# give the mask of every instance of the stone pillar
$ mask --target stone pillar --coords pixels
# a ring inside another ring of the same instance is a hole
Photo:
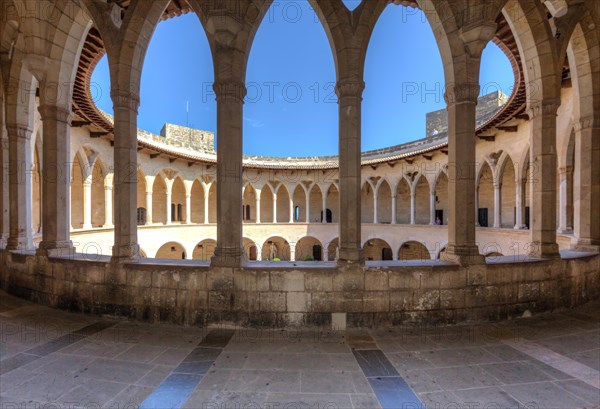
[[[305,216],[306,222],[307,224],[311,222],[310,217],[310,196],[311,190],[309,190],[306,195],[306,199],[305,208],[306,206],[305,214],[306,212]]]
[[[295,255],[296,245],[294,244],[290,244],[290,261],[296,261],[296,253]]]
[[[516,193],[516,201],[515,203],[516,209],[515,225],[514,229],[525,229],[526,227],[524,222],[525,210],[525,194],[526,180],[519,178],[515,179]]]
[[[397,193],[392,193],[392,213],[391,224],[397,224]]]
[[[531,188],[532,195],[531,200],[531,240],[529,253],[532,257],[547,258],[559,258],[559,249],[556,240],[556,177],[557,173],[556,136],[556,122],[557,112],[560,102],[551,100],[534,103],[529,110],[529,115],[531,127],[530,146],[530,162],[532,171]]]
[[[210,219],[209,218],[209,203],[210,185],[206,185],[208,186],[204,186],[204,224],[209,224]]]
[[[478,227],[480,226],[479,221],[479,193],[480,189],[478,184],[477,186],[476,184],[475,189],[474,207],[475,213],[475,226]]]
[[[191,224],[191,194],[186,194],[186,218],[185,223],[187,224]]]
[[[91,199],[92,193],[92,184],[91,180],[85,180],[83,183],[83,196],[84,216],[82,229],[92,229],[91,218],[92,197]]]
[[[327,223],[327,192],[323,193],[323,190],[322,192],[322,223]]]
[[[322,248],[322,261],[328,261],[329,257],[328,248],[324,246]]]
[[[246,94],[246,89],[244,84],[240,82],[216,82],[214,86],[217,102],[217,132],[219,136],[217,140],[217,245],[211,265],[221,267],[240,267],[243,262],[242,229],[242,190],[243,186],[242,169],[242,146],[243,100]]]
[[[273,224],[276,224],[277,222],[277,193],[273,193]]]
[[[430,195],[430,225],[436,225],[436,192],[431,190]]]
[[[30,147],[32,130],[25,126],[18,125],[14,126],[10,125],[7,127],[9,142],[9,161],[8,165],[9,175],[9,188],[10,210],[9,236],[7,240],[6,250],[29,250],[33,249],[31,218],[32,199],[31,160],[31,151]],[[47,228],[42,224],[44,232]],[[67,220],[67,230],[69,225]]]
[[[361,243],[361,122],[362,94],[365,87],[364,81],[353,79],[345,79],[337,82],[336,91],[338,96],[339,114],[339,186],[340,190],[339,257],[339,263],[364,263],[364,255]]]
[[[139,102],[139,96],[117,91],[111,93],[114,110],[114,166],[115,170],[114,179],[114,221],[115,227],[114,231],[115,237],[113,249],[113,260],[118,262],[139,259],[139,246],[137,236],[137,121]]]
[[[572,225],[568,224],[568,216],[570,212],[569,192],[570,182],[572,175],[572,167],[563,167],[558,169],[559,183],[559,200],[560,204],[558,209],[559,213],[559,224],[557,232],[563,234],[572,234]]]
[[[412,187],[414,188],[411,188],[410,196],[411,194],[410,201],[410,222],[411,226],[416,224],[415,219],[416,221],[416,187]]]
[[[113,228],[113,189],[112,185],[105,185],[104,187],[105,195],[104,199],[105,205],[105,221],[103,227],[106,228]]]
[[[146,225],[149,225],[153,223],[153,191],[151,190],[147,190],[146,193]]]
[[[261,203],[260,192],[259,190],[255,190],[255,195],[256,217],[256,224],[260,224],[261,222]]]
[[[9,187],[8,182],[8,139],[7,132],[3,121],[0,130],[1,143],[0,150],[0,202],[2,211],[0,214],[0,248],[6,248],[6,241],[8,237],[9,219],[9,208],[10,206],[8,194]],[[0,117],[3,118],[3,112],[0,113]],[[0,108],[3,108],[1,104]]]
[[[585,118],[575,124],[575,149],[574,190],[573,194],[574,200],[574,231],[575,237],[574,250],[600,251],[600,159],[600,124],[596,118]]]
[[[448,222],[448,244],[445,254],[447,258],[462,265],[471,264],[481,264],[485,262],[484,257],[480,255],[476,240],[476,187],[475,180],[476,166],[475,147],[476,111],[477,99],[480,88],[478,83],[453,84],[447,87],[445,98],[448,106],[448,158],[449,170],[448,191],[449,197]],[[479,59],[473,63],[479,64]]]
[[[289,207],[290,218],[289,219],[289,223],[294,223],[294,209],[293,194],[290,194]]]
[[[167,182],[166,201],[166,224],[168,225],[172,224],[173,213],[172,212],[172,185],[168,183]]]
[[[502,185],[501,183],[494,183],[494,228],[502,228],[502,203],[501,199]]]
[[[70,142],[70,128],[71,114],[70,109],[63,109],[56,106],[43,105],[38,108],[43,122],[43,138],[41,184],[42,182],[42,241],[39,246],[39,253],[51,256],[56,255],[69,255],[75,252],[70,237],[70,220],[71,206],[70,197],[71,175]],[[86,203],[87,221],[87,228],[91,228],[91,201]],[[88,189],[88,200],[92,198]]]
[[[374,196],[373,201],[374,205],[373,214],[373,223],[376,224],[378,223],[378,189],[376,190],[374,190]]]

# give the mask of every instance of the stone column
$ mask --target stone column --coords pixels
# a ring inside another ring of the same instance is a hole
[[[480,88],[478,83],[453,84],[447,87],[445,98],[448,106],[448,151],[449,176],[448,184],[449,202],[448,245],[445,253],[447,258],[462,265],[469,264],[481,264],[485,262],[484,257],[480,255],[476,240],[476,187],[475,180],[476,166],[475,147],[476,111],[477,99]],[[479,58],[474,63],[479,64]]]
[[[113,228],[113,190],[112,185],[105,185],[104,187],[105,195],[104,199],[105,205],[105,221],[103,227],[106,228]]]
[[[166,202],[166,224],[168,225],[172,224],[173,213],[172,212],[172,184],[168,183],[168,181],[167,181]],[[176,211],[178,209],[175,209],[175,213]]]
[[[137,121],[139,102],[139,96],[114,90],[111,94],[114,111],[114,199],[115,205],[114,211],[115,237],[113,249],[113,260],[118,262],[139,259],[139,247],[137,235]]]
[[[255,190],[255,196],[256,216],[256,224],[260,224],[261,222],[261,200],[260,193],[262,192],[256,189]]]
[[[209,224],[210,219],[209,216],[209,197],[211,184],[206,186],[204,186],[204,224]]]
[[[378,189],[376,190],[374,190],[374,195],[373,202],[374,206],[373,213],[373,223],[376,224],[378,223]]]
[[[575,237],[574,250],[600,251],[600,159],[600,124],[598,120],[593,118],[584,118],[575,124],[575,151],[574,190],[573,194],[574,200],[574,231]]]
[[[244,84],[240,82],[216,82],[214,86],[217,102],[217,132],[219,136],[217,140],[217,246],[211,262],[212,266],[227,267],[240,267],[243,262],[242,229],[242,189],[243,185],[242,170],[242,146],[243,100],[246,94],[246,89]]]
[[[187,224],[191,224],[191,194],[186,194],[186,218],[185,223]]]
[[[290,195],[289,208],[290,217],[289,219],[289,223],[294,223],[294,209],[293,194]]]
[[[9,219],[9,208],[10,206],[8,194],[9,189],[8,180],[8,137],[3,120],[0,132],[1,142],[0,151],[0,199],[2,212],[0,214],[0,248],[6,248],[6,241],[8,237]],[[3,118],[3,113],[0,113],[0,117]],[[1,104],[0,108],[4,108]]]
[[[475,212],[475,226],[478,227],[480,226],[479,221],[479,185],[476,185],[475,188],[474,208]]]
[[[290,261],[296,261],[296,253],[295,255],[296,245],[294,244],[290,244]]]
[[[71,175],[70,142],[70,128],[71,114],[70,110],[48,105],[39,106],[39,110],[43,123],[43,140],[41,181],[42,185],[42,241],[39,246],[38,252],[43,255],[53,256],[58,255],[69,255],[75,252],[70,237],[70,220],[71,206],[70,197]],[[84,209],[89,212],[86,226],[91,227],[91,201]]]
[[[92,229],[91,218],[91,209],[92,205],[91,201],[92,191],[92,184],[91,180],[85,180],[83,183],[83,196],[84,216],[82,229]]]
[[[273,224],[276,224],[277,222],[277,193],[274,192],[273,195],[273,220]]]
[[[431,190],[430,195],[430,225],[436,225],[436,192]]]
[[[530,162],[532,171],[531,190],[532,194],[531,201],[531,241],[529,254],[534,257],[545,258],[560,258],[558,245],[556,241],[556,176],[557,172],[556,137],[556,118],[560,101],[544,100],[533,104],[529,110],[529,115],[531,127],[530,144]]]
[[[327,223],[327,193],[323,193],[322,191],[322,223]]]
[[[361,243],[361,118],[362,96],[365,86],[364,80],[346,79],[337,82],[336,91],[338,96],[339,114],[339,195],[340,199],[339,248],[339,263],[364,263],[364,255]]]
[[[410,224],[415,226],[416,222],[416,191],[416,187],[412,187],[414,188],[411,188],[410,196],[411,194],[410,201],[410,207],[411,205],[410,212]]]
[[[516,199],[515,203],[516,209],[515,225],[514,229],[525,229],[526,227],[524,222],[525,210],[525,196],[526,192],[525,191],[526,183],[524,179],[517,178],[515,181],[516,191]]]
[[[392,215],[391,224],[397,224],[397,193],[392,193]]]
[[[149,225],[153,223],[153,191],[151,190],[147,190],[146,193],[146,225]]]
[[[322,248],[322,261],[328,261],[329,257],[328,248],[324,246]]]
[[[560,204],[558,209],[559,213],[559,224],[557,233],[568,234],[572,233],[572,229],[568,222],[568,217],[570,204],[568,199],[569,197],[569,191],[570,179],[572,175],[572,167],[563,167],[558,169],[559,183],[559,200]]]
[[[31,160],[31,151],[30,147],[32,130],[25,126],[18,125],[14,126],[10,125],[7,127],[9,142],[9,185],[10,213],[9,234],[6,247],[7,250],[29,250],[33,249],[31,218],[32,199]],[[43,231],[47,230],[43,224]],[[67,218],[67,230],[69,224]]]
[[[305,208],[306,206],[305,214],[306,224],[311,223],[310,216],[310,193],[311,191],[309,190],[306,195],[306,199]]]
[[[494,183],[494,228],[502,228],[502,203],[501,199],[502,185],[501,183]]]

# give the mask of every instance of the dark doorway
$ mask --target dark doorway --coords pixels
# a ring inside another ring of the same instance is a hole
[[[255,246],[251,246],[249,249],[249,260],[252,261],[256,261],[257,259],[257,247]]]
[[[312,251],[313,255],[313,259],[316,261],[322,261],[322,247],[319,245],[314,245]]]
[[[525,225],[528,230],[530,227],[530,207],[526,207],[525,210]]]
[[[486,208],[482,208],[478,209],[478,220],[479,226],[483,227],[487,227],[489,226],[488,215],[488,209]]]
[[[393,254],[391,249],[389,248],[383,248],[382,251],[382,260],[385,261],[389,261],[393,260]]]
[[[439,220],[439,224],[442,225],[444,224],[444,211],[442,210],[436,210],[435,213],[435,223],[438,224],[438,220]]]
[[[326,223],[332,223],[332,211],[330,209],[326,209]],[[321,210],[321,222],[323,222],[323,213]]]

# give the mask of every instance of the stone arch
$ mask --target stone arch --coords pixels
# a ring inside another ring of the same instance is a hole
[[[261,250],[254,240],[245,236],[243,239],[243,246],[244,250],[247,260],[252,261],[256,261],[261,259]]]
[[[438,222],[442,225],[446,225],[448,222],[449,200],[448,189],[448,177],[446,173],[441,170],[436,180],[435,191],[435,203],[436,217],[435,221],[436,225]]]
[[[478,220],[478,224],[483,227],[490,227],[494,226],[494,211],[495,207],[494,198],[494,178],[492,169],[487,161],[482,164],[477,182],[478,209],[477,210],[479,215]]]
[[[396,214],[396,219],[398,224],[410,224],[411,220],[411,188],[409,183],[406,178],[402,177],[399,182],[396,188],[397,199]]]
[[[338,186],[333,182],[329,187],[327,193],[327,197],[326,201],[327,205],[327,210],[331,212],[331,223],[339,223],[339,191]]]
[[[313,184],[310,190],[310,201],[309,216],[308,223],[321,223],[322,203],[323,203],[322,198],[322,191],[319,185]]]
[[[277,188],[277,194],[276,192],[277,202],[277,212],[276,223],[288,223],[290,220],[290,205],[289,207],[290,200],[290,196],[289,192],[287,188],[284,184],[280,184]]]
[[[398,259],[403,261],[410,260],[431,260],[431,254],[428,249],[426,245],[418,241],[411,240],[405,242],[400,246],[398,254]]]
[[[192,260],[197,260],[210,261],[214,254],[215,249],[217,244],[216,240],[212,239],[204,239],[195,246],[192,255]]]
[[[339,238],[335,237],[337,238],[332,239],[327,245],[327,247],[328,261],[333,261],[337,260],[338,256],[339,242]]]
[[[105,202],[105,166],[100,158],[96,158],[93,164],[93,167],[91,173],[91,219],[92,227],[102,227],[105,223],[105,213],[106,209]]]
[[[498,178],[501,188],[501,228],[513,228],[515,224],[516,202],[516,172],[514,164],[510,156],[508,153],[498,167]]]
[[[260,191],[260,217],[261,223],[272,223],[273,221],[274,211],[273,190],[270,184],[265,184]]]
[[[71,225],[73,229],[79,229],[83,227],[84,219],[84,182],[88,176],[85,170],[87,165],[87,158],[78,151],[72,163],[71,178]]]
[[[182,176],[177,176],[173,181],[171,189],[171,222],[184,223],[186,219],[186,191],[184,182]]]
[[[295,246],[295,260],[300,261],[322,261],[324,256],[324,249],[321,241],[314,237],[310,236],[306,236],[298,240]],[[318,251],[315,249],[318,245]],[[316,257],[320,255],[320,258]]]
[[[217,222],[217,191],[218,187],[216,182],[210,183],[209,194],[209,202],[208,215],[209,223],[213,224]]]
[[[243,220],[247,223],[252,222],[256,222],[256,215],[257,211],[256,206],[256,199],[257,193],[256,189],[252,183],[247,183],[244,189],[243,194],[243,201],[242,203],[244,211],[243,212]]]
[[[390,185],[388,181],[384,179],[379,185],[377,191],[377,212],[378,218],[377,222],[384,224],[391,224],[392,220],[392,193]]]
[[[414,183],[415,205],[415,224],[430,224],[431,219],[430,206],[430,193],[431,191],[428,179],[423,174],[419,174]]]
[[[262,260],[269,261],[276,261],[277,258],[281,261],[289,261],[290,259],[291,251],[289,242],[285,238],[278,236],[274,236],[267,239],[264,243],[261,250]]]
[[[191,192],[191,222],[200,224],[204,223],[205,211],[205,202],[204,187],[199,179],[195,179],[192,185]]]
[[[172,240],[171,242],[166,243],[160,247],[156,254],[155,258],[162,259],[172,259],[177,260],[186,259],[186,254],[185,247],[181,244]]]
[[[365,181],[362,186],[361,191],[361,222],[370,224],[374,222],[374,200],[375,190],[373,186],[369,181]]]
[[[153,223],[158,223],[167,224],[167,202],[166,204],[167,196],[167,186],[164,175],[160,173],[155,177],[152,189],[152,219]]]
[[[371,238],[365,242],[364,247],[363,245],[364,256],[366,260],[372,261],[393,260],[393,254],[391,246],[385,240],[378,238]]]
[[[307,191],[303,184],[301,183],[294,188],[293,193],[294,219],[295,222],[304,222],[308,223],[308,219],[309,215],[307,214],[306,203]]]

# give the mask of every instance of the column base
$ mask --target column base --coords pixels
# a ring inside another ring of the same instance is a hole
[[[111,223],[112,224],[105,224],[101,227],[103,228],[108,229],[113,229],[114,227],[115,226]]]
[[[593,240],[589,239],[577,239],[571,246],[571,250],[576,251],[587,252],[600,253],[600,241]]]
[[[112,257],[111,262],[116,263],[134,262],[141,258],[140,249],[139,245],[136,243],[125,245],[114,245],[112,251]]]
[[[573,234],[573,229],[569,227],[568,228],[562,229],[558,229],[557,232],[559,234],[564,234],[568,235]]]
[[[531,249],[527,256],[534,258],[549,259],[560,259],[559,247],[557,243],[547,243],[531,242],[530,245]]]
[[[92,224],[84,224],[82,227],[83,230],[89,230],[93,228]]]
[[[238,268],[243,266],[245,262],[245,256],[243,250],[238,248],[228,249],[221,248],[217,247],[215,250],[215,255],[211,259],[210,267],[217,267]]]
[[[463,266],[472,265],[480,265],[485,264],[485,257],[481,255],[477,246],[458,246],[453,244],[449,244],[444,252],[440,256],[440,260],[453,263]]]
[[[9,237],[6,242],[6,250],[16,251],[23,250],[33,250],[34,248],[33,241],[31,236],[24,237]]]
[[[36,252],[37,255],[48,257],[73,257],[75,254],[75,249],[71,240],[66,241],[44,241],[40,242],[39,246]]]
[[[527,228],[527,226],[525,225],[515,225],[514,228],[516,230],[526,230]]]
[[[350,264],[355,264],[364,265],[365,260],[364,256],[364,252],[362,249],[350,248],[340,248],[339,249],[337,261],[338,265],[342,265],[346,266]]]

